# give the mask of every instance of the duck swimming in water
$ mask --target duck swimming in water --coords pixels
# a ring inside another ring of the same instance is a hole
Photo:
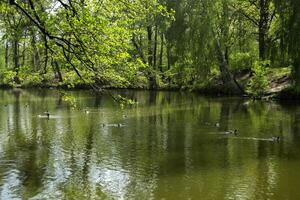
[[[236,128],[235,130],[230,130],[224,133],[227,134],[232,134],[237,135],[238,132]]]
[[[100,125],[103,127],[124,127],[125,125],[120,123],[114,124],[104,124],[104,123]]]
[[[276,137],[272,137],[271,140],[275,142],[279,142],[280,141],[280,137],[278,136]]]
[[[43,113],[47,116],[48,120],[50,117],[50,113],[47,111]]]

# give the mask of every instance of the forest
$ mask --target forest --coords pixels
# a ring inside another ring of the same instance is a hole
[[[38,87],[91,88],[101,92],[107,88],[172,89],[181,89],[199,91],[204,93],[249,95],[255,97],[277,94],[296,97],[300,94],[300,5],[298,0],[149,0],[0,0],[0,87]]]

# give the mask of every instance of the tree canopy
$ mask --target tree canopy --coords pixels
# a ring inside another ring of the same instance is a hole
[[[89,1],[81,0],[41,0],[37,1],[29,0],[1,0],[0,5],[0,30],[1,34],[0,67],[1,84],[15,85],[20,84],[43,84],[74,87],[80,85],[88,85],[100,91],[107,87],[169,88],[187,88],[192,89],[207,88],[211,85],[221,84],[224,92],[244,94],[246,86],[250,88],[260,70],[291,68],[294,86],[299,87],[300,63],[299,55],[300,7],[296,0],[283,1],[279,0],[202,0],[198,1],[190,0],[105,0],[101,1],[93,0]],[[245,83],[238,79],[238,75],[248,71],[253,80]],[[258,83],[258,87],[264,87]]]

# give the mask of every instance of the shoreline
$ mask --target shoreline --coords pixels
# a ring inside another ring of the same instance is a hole
[[[220,86],[214,86],[210,85],[210,87],[199,88],[195,89],[184,88],[174,87],[164,87],[153,89],[137,87],[138,88],[132,87],[103,87],[104,90],[121,90],[144,91],[151,91],[158,92],[162,91],[171,92],[188,92],[198,94],[205,96],[214,97],[236,97],[247,98],[255,100],[270,101],[268,100],[283,101],[281,100],[295,101],[300,100],[300,92],[297,92],[293,87],[289,87],[282,90],[271,93],[266,93],[262,97],[258,98],[251,97],[251,96],[246,94],[240,95],[235,94],[231,93],[225,93]],[[66,85],[56,85],[58,86],[44,84],[46,85],[29,85],[31,86],[21,85],[14,86],[8,85],[0,85],[0,90],[21,89],[52,89],[56,90],[77,91],[82,90],[86,91],[90,91],[98,93],[92,89],[90,85],[76,85],[73,87],[69,87]]]

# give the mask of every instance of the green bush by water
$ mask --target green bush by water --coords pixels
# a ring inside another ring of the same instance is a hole
[[[253,75],[249,82],[249,83],[246,90],[247,93],[256,98],[262,97],[264,94],[268,86],[267,73],[267,66],[269,66],[270,62],[271,61],[256,61],[253,67]]]

